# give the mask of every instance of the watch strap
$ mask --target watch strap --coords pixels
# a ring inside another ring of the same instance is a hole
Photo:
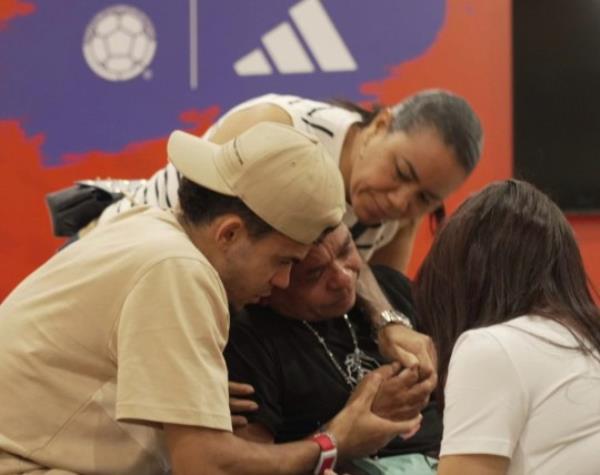
[[[400,324],[409,328],[413,330],[413,325],[409,318],[404,314],[400,312],[393,309],[385,310],[380,313],[378,323],[375,329],[378,331],[390,324]]]
[[[320,453],[318,461],[314,471],[314,475],[323,475],[327,469],[334,469],[337,458],[337,446],[335,438],[331,433],[325,432],[320,432],[312,436],[311,440],[317,443],[320,448]]]

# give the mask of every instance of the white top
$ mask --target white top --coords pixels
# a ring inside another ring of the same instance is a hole
[[[204,137],[211,138],[216,131],[231,114],[259,104],[273,104],[282,108],[290,115],[294,127],[317,137],[329,154],[339,166],[343,144],[347,133],[351,125],[360,121],[360,114],[326,103],[320,102],[289,95],[268,94],[244,102],[233,108],[220,118],[218,122],[208,129]],[[107,208],[97,223],[102,224],[121,212],[140,204],[155,206],[165,209],[174,207],[178,201],[177,192],[179,184],[179,176],[173,165],[169,164],[164,168],[159,170],[147,181],[129,196]],[[375,251],[391,241],[399,229],[399,222],[391,221],[370,228],[359,224],[351,205],[347,204],[346,212],[342,221],[350,227],[359,251],[365,260],[369,259]]]
[[[550,342],[573,347],[576,339],[562,325],[540,317],[523,316],[506,323],[466,332],[457,341],[451,359],[445,394],[444,432],[441,455],[478,453],[505,456],[511,459],[508,475],[559,475],[596,475],[600,473],[600,362],[575,350],[562,348]]]
[[[171,212],[138,207],[59,252],[22,282],[0,306],[0,474],[11,474],[50,469],[87,474],[159,474],[168,471],[168,459],[160,423],[184,424],[231,431],[228,401],[227,370],[222,354],[229,329],[228,303],[224,288],[216,271],[189,239]]]

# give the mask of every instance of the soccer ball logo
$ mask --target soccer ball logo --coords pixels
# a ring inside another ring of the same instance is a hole
[[[105,9],[97,14],[87,26],[83,42],[83,55],[88,65],[98,76],[110,81],[124,81],[132,79],[141,74],[151,62],[155,54],[157,42],[154,28],[148,16],[139,9],[125,5],[116,5]]]

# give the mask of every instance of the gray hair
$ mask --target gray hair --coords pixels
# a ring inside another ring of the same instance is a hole
[[[480,121],[468,102],[460,96],[444,90],[433,89],[420,92],[393,106],[391,110],[393,116],[390,131],[398,131],[411,132],[422,127],[432,127],[438,132],[446,145],[453,148],[460,164],[467,173],[471,172],[478,162],[481,154],[483,138],[483,133]]]

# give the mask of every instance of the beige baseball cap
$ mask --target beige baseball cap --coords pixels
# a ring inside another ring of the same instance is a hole
[[[224,145],[219,145],[182,131],[174,131],[170,136],[167,147],[169,159],[183,176],[202,186],[223,194],[238,197],[258,216],[278,231],[296,241],[307,244],[314,242],[326,228],[336,226],[341,222],[345,209],[344,185],[339,169],[316,137],[279,123],[261,122]]]

